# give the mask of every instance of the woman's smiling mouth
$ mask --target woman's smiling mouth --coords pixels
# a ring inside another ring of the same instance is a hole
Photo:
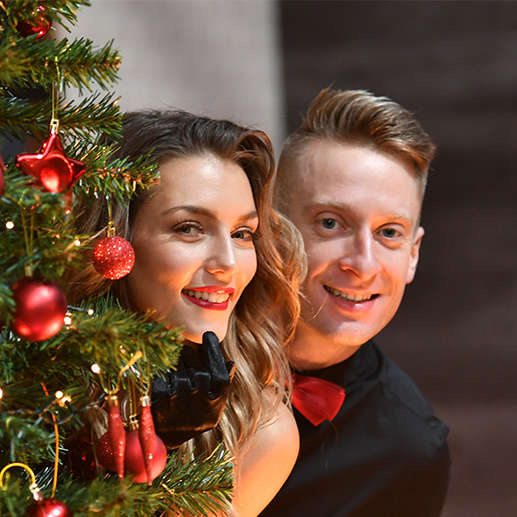
[[[201,307],[214,310],[227,310],[229,300],[235,289],[230,287],[212,286],[205,286],[201,287],[186,289],[188,288],[182,289],[182,294],[191,302]]]

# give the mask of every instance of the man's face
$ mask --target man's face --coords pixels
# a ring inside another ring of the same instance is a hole
[[[309,364],[322,366],[340,361],[386,326],[396,313],[406,286],[414,277],[423,230],[418,224],[421,201],[418,180],[411,174],[409,166],[399,159],[363,146],[320,140],[311,142],[297,160],[296,181],[291,182],[294,186],[290,194],[290,208],[287,214],[302,233],[308,258],[308,274],[303,286],[302,315],[298,325],[296,338],[290,350],[291,359],[309,360]]]

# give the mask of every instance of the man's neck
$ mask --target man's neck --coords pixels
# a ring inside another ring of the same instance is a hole
[[[363,344],[347,343],[345,338],[341,339],[331,336],[325,336],[316,332],[311,328],[299,323],[296,332],[294,340],[287,346],[287,354],[292,368],[298,371],[307,371],[321,369],[341,362],[352,356]]]

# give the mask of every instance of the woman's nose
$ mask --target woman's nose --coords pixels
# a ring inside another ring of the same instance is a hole
[[[231,236],[222,236],[214,237],[213,244],[211,248],[211,253],[206,263],[206,270],[213,275],[232,275],[235,269],[236,263],[234,246]]]

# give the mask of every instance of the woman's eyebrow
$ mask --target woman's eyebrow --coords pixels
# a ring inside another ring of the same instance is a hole
[[[166,215],[180,211],[186,211],[216,219],[218,214],[206,208],[194,205],[180,205],[182,206],[177,206],[167,209],[162,212],[162,215]],[[253,210],[238,218],[238,221],[244,221],[258,218],[257,210]]]
[[[162,212],[162,215],[166,215],[180,211],[186,211],[210,217],[215,217],[214,213],[206,208],[193,205],[180,205],[182,206],[177,206],[167,209]]]

